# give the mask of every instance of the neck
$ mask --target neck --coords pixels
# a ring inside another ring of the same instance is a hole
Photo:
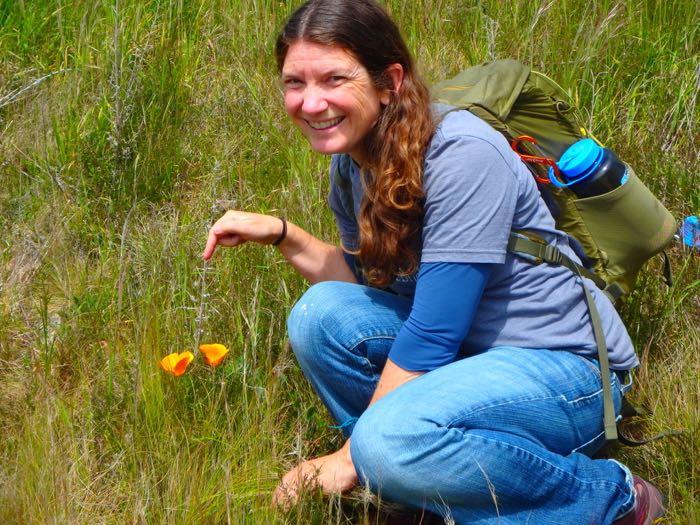
[[[363,151],[359,151],[356,150],[349,152],[349,154],[353,161],[361,168],[365,167],[366,163],[367,165],[367,160],[366,156]]]
[[[366,168],[368,163],[367,146],[368,141],[371,140],[371,136],[366,136],[353,150],[349,152],[350,156],[357,165],[361,168]]]

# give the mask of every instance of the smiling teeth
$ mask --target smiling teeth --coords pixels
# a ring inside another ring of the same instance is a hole
[[[313,122],[307,121],[310,127],[316,130],[321,130],[329,128],[334,126],[341,122],[344,117],[339,117],[334,119],[325,121]]]

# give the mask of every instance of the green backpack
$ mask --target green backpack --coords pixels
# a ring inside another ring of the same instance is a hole
[[[601,278],[614,300],[632,290],[638,271],[648,259],[661,252],[671,241],[677,230],[677,224],[672,215],[644,185],[628,165],[629,181],[618,189],[603,195],[580,199],[568,188],[559,188],[552,185],[540,185],[540,189],[553,214],[558,228],[575,238],[580,244],[589,262],[588,266]],[[470,111],[499,131],[511,142],[524,135],[533,137],[538,144],[522,143],[529,154],[558,160],[569,146],[588,135],[566,93],[551,79],[513,60],[501,60],[466,69],[453,78],[437,84],[433,87],[433,97],[436,101]],[[547,176],[543,165],[529,164],[532,170],[543,179]]]
[[[466,69],[453,78],[436,84],[432,89],[434,101],[468,110],[502,133],[526,162],[537,179],[539,188],[555,219],[558,228],[580,243],[579,254],[586,264],[581,266],[531,232],[512,232],[508,247],[511,252],[542,262],[565,265],[578,275],[590,278],[615,301],[632,290],[639,270],[648,259],[661,252],[672,240],[678,225],[669,212],[628,167],[629,180],[624,184],[606,194],[580,199],[571,190],[543,183],[547,177],[546,166],[536,163],[528,163],[528,156],[558,160],[569,146],[588,135],[563,89],[547,77],[513,60],[500,60]],[[609,377],[607,349],[598,313],[588,290],[583,285],[597,345],[602,377]],[[618,439],[610,383],[603,380],[605,436],[610,442]],[[668,257],[664,254],[666,283],[672,284]],[[534,141],[518,139],[523,136],[533,137]],[[622,443],[639,444],[621,438]]]

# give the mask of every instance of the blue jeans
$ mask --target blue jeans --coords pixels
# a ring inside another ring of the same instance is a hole
[[[589,458],[603,443],[601,374],[597,362],[565,351],[499,347],[462,358],[400,386],[367,408],[395,337],[410,312],[410,300],[389,293],[359,285],[339,282],[322,282],[311,287],[294,306],[288,321],[290,342],[303,371],[347,437],[351,437],[351,456],[361,481],[382,498],[415,508],[424,508],[463,524],[608,524],[629,510],[634,503],[629,470],[615,461]],[[610,377],[617,414],[625,388],[615,372]]]

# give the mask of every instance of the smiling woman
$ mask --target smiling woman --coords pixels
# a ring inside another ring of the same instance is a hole
[[[423,187],[421,179],[426,148],[435,129],[428,90],[420,78],[410,54],[397,28],[383,10],[371,2],[308,2],[300,7],[290,18],[278,38],[276,48],[277,63],[285,88],[285,104],[287,111],[308,139],[312,148],[323,153],[348,154],[362,168],[363,181],[371,197],[359,209],[358,226],[361,233],[357,248],[362,256],[365,277],[373,284],[386,287],[398,273],[410,275],[418,268],[416,245],[422,211]],[[325,128],[333,118],[343,118],[340,122],[321,133],[313,133],[318,128]]]
[[[210,258],[217,245],[236,246],[247,241],[273,245],[312,285],[293,308],[288,320],[289,339],[301,368],[347,438],[340,451],[302,462],[284,475],[273,497],[278,504],[292,505],[302,484],[313,482],[329,493],[344,492],[361,483],[388,500],[449,517],[457,523],[534,523],[649,524],[663,513],[659,491],[617,462],[589,457],[605,442],[602,423],[603,381],[610,384],[617,414],[630,383],[622,381],[638,362],[628,334],[609,300],[589,281],[582,282],[566,268],[523,261],[506,249],[511,230],[532,230],[573,260],[579,261],[541,199],[535,181],[503,136],[471,113],[433,104],[395,24],[383,9],[371,0],[310,0],[291,16],[278,38],[276,52],[287,112],[314,150],[332,156],[330,201],[343,246],[326,244],[294,224],[265,215],[230,210],[211,228],[203,257]],[[609,351],[611,374],[603,378],[596,363],[596,346],[582,284],[596,302]]]
[[[282,79],[284,87],[284,98],[286,111],[305,135],[314,150],[325,154],[348,153],[357,160],[361,159],[363,147],[362,142],[376,122],[382,105],[386,106],[390,100],[390,89],[376,90],[368,71],[345,49],[300,40],[291,45],[287,52],[282,71]],[[393,68],[394,90],[399,88],[403,70],[398,66]]]

